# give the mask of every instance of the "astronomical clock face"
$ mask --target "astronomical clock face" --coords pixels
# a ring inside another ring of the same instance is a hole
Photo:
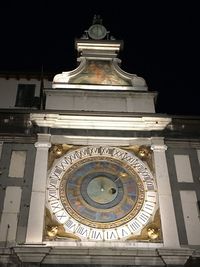
[[[72,235],[83,241],[116,241],[129,239],[140,234],[142,230],[152,219],[158,207],[156,184],[154,178],[146,164],[132,153],[116,147],[89,146],[87,147],[82,147],[66,154],[58,160],[50,172],[48,178],[47,192],[48,208],[54,219],[62,228],[66,235],[64,236]]]

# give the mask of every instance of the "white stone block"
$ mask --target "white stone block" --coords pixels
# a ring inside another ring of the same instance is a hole
[[[180,193],[182,205],[184,219],[186,230],[188,241],[189,245],[200,245],[200,214],[198,210],[197,201],[197,199],[195,191],[180,191]]]
[[[5,243],[8,242],[14,242],[16,238],[16,234],[18,218],[18,214],[16,213],[3,213],[2,215],[0,227],[0,239],[1,243],[3,240]]]
[[[9,172],[8,176],[11,177],[16,177],[22,178],[24,177],[24,173],[26,157],[26,151],[12,151],[12,153],[10,163]]]
[[[0,241],[10,242],[14,242],[15,241],[17,226],[18,218],[18,214],[20,209],[21,195],[21,191],[22,191],[20,187],[11,187],[11,186],[6,188],[6,192],[4,202],[3,210],[1,218],[0,227]]]
[[[178,182],[193,182],[193,177],[191,167],[190,160],[188,155],[174,155],[175,164],[177,176]]]
[[[22,189],[19,187],[13,186],[9,186],[6,188],[6,192],[4,202],[3,213],[15,213],[15,214],[19,212],[20,205],[21,199],[21,195]]]

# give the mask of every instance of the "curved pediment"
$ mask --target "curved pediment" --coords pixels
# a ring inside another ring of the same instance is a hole
[[[62,88],[65,83],[68,89],[72,85],[87,85],[92,86],[90,85],[95,85],[96,90],[100,85],[102,90],[103,85],[115,87],[121,87],[118,89],[126,89],[133,90],[146,91],[147,89],[146,83],[144,79],[134,74],[130,74],[122,70],[119,66],[120,60],[116,58],[114,59],[92,59],[80,58],[80,63],[79,67],[72,71],[68,72],[64,72],[55,76],[53,82],[53,88]]]
[[[86,60],[86,62],[85,66],[81,72],[73,77],[69,78],[69,83],[87,84],[104,85],[102,84],[109,85],[120,85],[131,86],[131,82],[130,79],[120,77],[111,61],[107,60]]]

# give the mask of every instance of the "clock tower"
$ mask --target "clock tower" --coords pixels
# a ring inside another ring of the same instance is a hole
[[[121,61],[118,57],[123,46],[123,42],[114,38],[102,23],[100,16],[95,16],[92,24],[75,43],[78,54],[78,67],[71,71],[65,71],[54,76],[51,88],[44,88],[45,108],[42,112],[31,112],[31,120],[38,130],[38,139],[35,145],[37,150],[26,238],[26,244],[39,244],[42,250],[52,247],[45,259],[44,263],[51,264],[56,257],[57,263],[78,264],[77,260],[68,257],[66,252],[80,256],[79,263],[83,261],[90,265],[99,263],[98,257],[106,264],[118,265],[120,260],[121,265],[156,266],[164,266],[162,262],[181,266],[187,261],[189,250],[181,248],[179,239],[166,156],[167,147],[162,134],[171,122],[171,118],[164,115],[160,116],[155,113],[155,104],[157,93],[149,90],[145,80],[135,74],[131,74],[124,71],[120,68]],[[102,258],[101,255],[106,253],[110,256]],[[88,255],[93,258],[92,262],[88,260]],[[168,258],[173,256],[173,262]],[[114,255],[118,255],[117,262]]]

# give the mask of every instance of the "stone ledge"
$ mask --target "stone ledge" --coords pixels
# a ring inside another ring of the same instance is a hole
[[[19,264],[19,262],[24,263],[31,263],[53,264],[86,264],[91,265],[100,264],[111,265],[154,266],[161,266],[171,265],[178,266],[184,266],[188,259],[195,259],[200,257],[200,251],[192,249],[186,248],[141,248],[131,247],[127,248],[117,247],[80,247],[57,247],[47,246],[43,245],[26,245],[16,246],[12,248],[0,248],[0,264],[11,263]]]

